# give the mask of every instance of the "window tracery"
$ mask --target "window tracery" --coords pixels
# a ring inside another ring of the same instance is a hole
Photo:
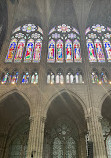
[[[53,62],[51,63],[58,62],[63,63],[65,58],[66,63],[73,62],[73,61],[76,62],[82,62],[80,47],[80,35],[77,29],[73,27],[63,24],[61,25],[60,25],[51,29],[49,33],[49,37],[48,50],[47,62]]]
[[[47,75],[47,83],[50,84],[54,84],[55,82],[55,76],[53,72],[51,71],[49,71]]]
[[[47,140],[48,144],[44,144],[50,148],[51,149],[47,149],[51,152],[48,153],[46,150],[45,156],[47,155],[48,157],[61,158],[65,157],[68,158],[78,158],[77,145],[77,140],[78,136],[77,129],[75,125],[71,124],[71,121],[61,118],[63,119],[59,119],[51,130],[49,130],[50,132],[46,136],[45,140]],[[46,137],[49,135],[50,135],[50,138]]]
[[[99,81],[99,76],[96,70],[92,72],[91,75],[92,83],[98,83]]]
[[[13,62],[13,58],[15,63],[21,62],[24,58],[24,62],[28,63],[31,62],[36,62],[36,63],[40,62],[41,56],[42,47],[43,33],[42,29],[40,27],[33,24],[26,24],[22,26],[20,26],[13,31],[12,34],[11,40],[8,51],[7,55],[5,59],[5,62]],[[26,53],[25,51],[26,49]]]
[[[28,72],[24,72],[26,73],[23,73],[22,80],[22,84],[28,84],[30,81],[30,76]]]
[[[101,72],[100,76],[102,83],[108,83],[107,73],[103,71],[104,72]]]
[[[97,24],[87,28],[85,32],[86,38],[87,49],[88,49],[89,62],[105,62],[105,55],[106,57],[108,62],[111,62],[111,46],[110,42],[111,36],[111,29],[108,27],[106,27],[102,25]]]
[[[58,70],[57,72],[56,79],[56,83],[59,84],[63,84],[64,82],[64,78],[62,70]]]

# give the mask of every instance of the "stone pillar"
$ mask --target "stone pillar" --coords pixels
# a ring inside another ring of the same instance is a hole
[[[89,140],[93,142],[93,148],[94,158],[107,158],[106,153],[104,142],[102,131],[101,122],[100,123],[100,118],[97,114],[97,112],[95,108],[92,108],[90,111],[90,115],[88,116],[86,120],[87,120],[87,124],[89,135]]]
[[[41,116],[41,113],[39,112],[40,113],[32,117],[30,117],[30,129],[29,134],[28,147],[27,154],[27,158],[31,158],[32,154],[33,156],[33,158],[42,158],[43,151],[43,147],[44,131],[44,127],[45,117]]]

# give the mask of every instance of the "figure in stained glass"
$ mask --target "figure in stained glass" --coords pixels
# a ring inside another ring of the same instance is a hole
[[[101,40],[96,39],[95,41],[95,45],[97,56],[98,62],[105,62],[105,59],[102,47],[102,45],[100,41]]]
[[[56,41],[52,40],[50,41],[49,41],[48,54],[48,56],[47,61],[50,62],[55,62],[55,42]]]
[[[42,40],[38,39],[35,43],[35,45],[33,57],[33,62],[40,62],[41,54],[42,44]]]
[[[91,62],[96,62],[97,61],[95,53],[94,48],[93,42],[89,39],[88,41],[87,39],[87,46],[88,50],[89,60]]]
[[[63,62],[63,41],[62,40],[58,40],[56,44],[56,62]]]
[[[34,41],[35,40],[31,39],[29,41],[28,39],[27,48],[26,46],[26,51],[25,55],[24,62],[31,62],[32,58],[33,51],[34,45]]]
[[[102,83],[107,83],[108,81],[106,74],[107,73],[102,72],[100,75]]]
[[[96,72],[92,72],[91,76],[92,82],[93,83],[98,83],[99,81],[98,76]]]
[[[22,39],[18,42],[17,50],[15,55],[14,62],[21,62],[22,58],[25,45],[25,41],[26,40]]]
[[[66,52],[66,62],[73,62],[73,58],[72,49],[72,42],[69,40],[67,40],[65,44]]]
[[[78,40],[75,40],[73,44],[74,52],[74,61],[77,62],[82,62],[80,48],[80,44]]]
[[[108,62],[111,62],[111,44],[110,43],[106,38],[103,42],[106,52]]]
[[[25,82],[25,84],[29,83],[30,77],[28,72],[24,73],[26,74],[23,74],[22,80],[22,84],[24,84]]]
[[[11,78],[11,83],[13,84],[17,83],[18,79],[18,72],[17,72],[13,74]]]
[[[10,44],[7,55],[5,61],[8,62],[12,62],[16,49],[17,43],[17,39],[13,39],[10,43]]]

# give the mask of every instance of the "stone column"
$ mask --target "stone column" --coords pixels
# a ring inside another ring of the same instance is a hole
[[[93,148],[94,158],[107,158],[106,153],[104,142],[103,136],[102,133],[102,129],[101,125],[100,118],[97,114],[97,112],[95,108],[92,108],[90,111],[90,115],[88,116],[86,120],[87,120],[87,124],[89,135],[89,140],[93,142]]]
[[[42,158],[43,150],[43,142],[44,134],[44,130],[45,116],[44,118],[41,114],[41,112],[37,113],[35,116],[31,117],[30,118],[30,129],[29,134],[28,147],[27,154],[27,158],[31,158],[32,154],[33,156],[33,158]]]

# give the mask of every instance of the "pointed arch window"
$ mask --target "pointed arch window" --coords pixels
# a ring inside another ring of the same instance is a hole
[[[34,41],[35,40],[31,39],[29,40],[28,40],[25,54],[24,61],[25,62],[31,62],[32,58],[33,51],[34,47]]]
[[[31,83],[36,84],[38,83],[38,73],[36,72],[34,72],[31,77]]]
[[[43,36],[43,32],[41,28],[40,27],[33,24],[26,24],[22,26],[20,26],[13,31],[12,33],[11,40],[8,51],[5,61],[6,62],[12,62],[14,58],[14,62],[17,63],[22,61],[23,58],[24,60],[24,62],[27,63],[34,62],[39,63],[41,58],[42,44]]]
[[[74,61],[77,62],[82,62],[81,53],[80,46],[80,42],[78,40],[74,40],[73,44],[74,56]]]
[[[17,62],[21,62],[22,59],[25,46],[25,39],[21,39],[18,43],[18,44],[16,52],[14,59],[15,64]]]
[[[64,78],[63,74],[61,70],[60,69],[57,73],[56,78],[56,83],[59,84],[63,84],[64,82]]]
[[[68,73],[66,75],[66,83],[74,83],[74,77],[72,71],[68,71]]]
[[[105,62],[105,55],[107,60],[109,62],[111,62],[111,46],[110,42],[111,32],[111,28],[109,27],[108,27],[98,24],[92,26],[87,28],[85,32],[86,38],[86,42],[88,50],[89,60],[89,62]],[[97,59],[96,57],[97,55]]]
[[[59,138],[55,138],[54,140],[53,147],[53,158],[63,158],[62,144],[61,140]]]
[[[17,43],[17,39],[15,38],[11,40],[8,51],[5,61],[6,62],[12,62],[16,51]]]
[[[94,44],[93,44],[92,40],[88,39],[87,42],[88,53],[89,57],[89,61],[92,62],[96,62],[97,61],[94,48]]]
[[[16,72],[14,71],[11,76],[11,83],[13,84],[17,83],[18,79],[18,72]]]
[[[30,76],[28,72],[24,72],[26,73],[23,73],[22,82],[22,84],[28,84],[30,81]]]
[[[74,83],[84,83],[83,80],[82,72],[81,71],[77,71],[75,75],[74,76]]]
[[[82,59],[80,49],[80,35],[77,29],[73,27],[69,26],[65,24],[64,24],[57,26],[51,29],[48,36],[49,36],[48,51],[47,62],[53,63],[55,62],[59,63],[63,63],[65,61],[66,63],[75,62],[82,62]],[[55,53],[56,51],[56,55]]]
[[[94,41],[97,55],[98,62],[105,62],[105,59],[103,51],[102,45],[100,41],[100,40],[97,39]]]
[[[63,62],[63,58],[64,60],[63,55],[63,41],[59,39],[56,44],[56,62]]]
[[[33,62],[40,62],[41,56],[42,45],[42,41],[43,40],[39,39],[35,41],[35,44],[33,58]]]
[[[66,52],[66,62],[73,62],[73,55],[72,48],[72,44],[71,40],[68,39],[65,44]]]
[[[100,74],[100,76],[102,83],[108,83],[108,80],[107,73],[104,71],[103,70]]]
[[[53,72],[51,71],[49,71],[47,75],[47,83],[50,84],[54,84],[55,82],[55,76]]]
[[[109,40],[105,39],[104,38],[103,42],[106,53],[107,58],[108,62],[111,62],[111,45]]]
[[[6,72],[1,75],[3,76],[2,79],[1,84],[9,83],[10,80],[11,82],[11,77],[9,73],[10,72]]]
[[[47,61],[50,62],[54,63],[55,61],[55,41],[54,40],[50,40],[49,42],[48,49],[48,56]]]
[[[98,83],[99,81],[99,77],[97,71],[93,71],[91,74],[92,83]]]

